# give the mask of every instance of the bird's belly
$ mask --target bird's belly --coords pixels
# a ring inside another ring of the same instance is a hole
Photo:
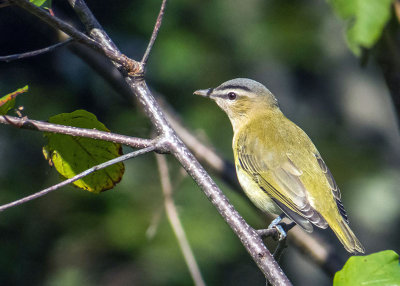
[[[237,173],[239,181],[245,193],[249,198],[255,206],[262,210],[262,211],[278,215],[282,212],[279,207],[275,204],[268,194],[266,194],[250,176],[244,171],[237,167]]]

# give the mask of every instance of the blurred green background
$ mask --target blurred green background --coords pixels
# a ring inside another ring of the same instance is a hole
[[[369,253],[389,249],[399,252],[400,138],[390,97],[379,68],[372,61],[364,69],[348,49],[344,39],[344,26],[325,1],[240,0],[196,1],[176,0],[168,3],[165,19],[149,61],[147,81],[153,90],[161,93],[178,112],[187,126],[218,149],[227,158],[232,159],[231,148],[232,130],[226,115],[210,101],[191,95],[195,89],[214,87],[231,78],[248,77],[262,82],[276,95],[285,114],[305,130],[317,146],[340,186],[352,227]],[[0,214],[0,285],[189,285],[193,284],[171,228],[163,212],[163,201],[154,154],[148,154],[126,163],[126,175],[115,189],[96,195],[69,187]],[[93,112],[113,132],[142,137],[150,137],[151,125],[138,108],[133,108],[94,71],[65,47],[52,53],[11,63],[0,63],[0,96],[28,84],[30,92],[20,97],[17,103],[24,106],[24,114],[33,119],[44,120],[55,114],[83,109]],[[263,276],[227,225],[189,177],[185,176],[175,159],[168,157],[176,202],[183,224],[207,285],[264,285]],[[0,125],[0,204],[10,202],[56,183],[60,178],[43,158],[40,150],[46,141],[40,133]],[[140,59],[148,42],[161,1],[144,1],[86,1],[98,19],[122,51],[136,59]],[[56,32],[18,7],[0,8],[0,56],[41,48],[58,41]],[[331,280],[290,245],[282,260],[282,267],[295,285],[331,285]],[[269,224],[249,203],[214,176],[218,184],[236,207],[252,226],[260,228]],[[76,23],[76,17],[65,1],[54,1],[54,12],[61,17]],[[315,232],[330,242],[345,259],[348,255],[330,230]],[[155,229],[155,233],[149,236],[149,229]]]

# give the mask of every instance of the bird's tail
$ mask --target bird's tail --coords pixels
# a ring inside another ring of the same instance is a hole
[[[364,253],[365,251],[364,247],[358,239],[350,228],[347,222],[345,221],[342,218],[338,220],[331,224],[328,220],[328,223],[340,241],[344,246],[347,251],[351,253]]]

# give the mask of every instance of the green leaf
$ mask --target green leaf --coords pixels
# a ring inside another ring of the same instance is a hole
[[[50,0],[30,0],[31,3],[39,7],[45,8],[46,9],[50,9],[51,7],[52,1]]]
[[[5,115],[10,109],[14,108],[15,104],[15,98],[20,94],[24,93],[28,91],[28,85],[25,86],[0,98],[0,115]]]
[[[348,24],[346,32],[348,46],[356,56],[360,56],[362,48],[371,48],[379,39],[386,24],[390,18],[390,11],[393,0],[328,0],[338,15],[343,19],[347,20]]]
[[[44,133],[48,140],[48,145],[43,148],[44,157],[48,160],[50,164],[55,166],[56,170],[65,178],[71,178],[91,167],[115,158],[122,155],[122,149],[120,144],[105,141],[59,134]],[[123,163],[118,163],[101,170],[99,170],[73,183],[77,187],[97,194],[103,191],[113,188],[122,178],[124,171],[124,167]],[[96,116],[91,113],[84,110],[78,110],[71,113],[65,113],[54,116],[49,119],[49,122],[58,124],[90,129],[96,129],[102,131],[109,131],[102,123],[97,120]]]
[[[400,285],[400,272],[399,255],[395,252],[391,250],[386,250],[366,256],[353,256],[349,258],[342,270],[338,271],[335,275],[333,285],[336,286],[348,286],[367,285],[371,286]]]

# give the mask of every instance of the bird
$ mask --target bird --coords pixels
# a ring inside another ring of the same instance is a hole
[[[314,144],[305,132],[282,113],[276,98],[264,85],[254,80],[243,78],[237,78],[225,82],[215,88],[197,90],[193,94],[212,99],[229,117],[233,130],[232,146],[237,177],[242,188],[254,205],[264,212],[279,216],[273,221],[269,227],[280,226],[280,220],[286,216],[306,231],[313,232],[313,226],[324,229],[329,226],[347,251],[354,254],[366,252],[364,248],[350,227],[347,214],[341,200],[341,192],[326,164]]]

